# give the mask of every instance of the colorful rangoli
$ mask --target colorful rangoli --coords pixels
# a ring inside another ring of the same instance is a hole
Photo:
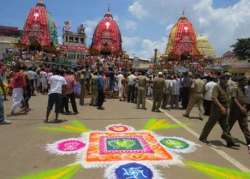
[[[72,178],[81,166],[86,169],[91,168],[106,168],[104,178],[109,179],[165,179],[155,167],[157,166],[184,165],[194,168],[201,171],[206,171],[210,169],[203,169],[207,166],[192,161],[184,162],[179,155],[181,153],[189,153],[195,151],[198,146],[194,143],[183,138],[178,137],[158,136],[152,131],[181,127],[177,125],[169,124],[166,120],[150,119],[145,125],[143,130],[136,130],[129,126],[121,124],[114,124],[106,127],[106,130],[102,131],[92,131],[79,121],[72,121],[71,124],[55,128],[47,127],[42,129],[53,131],[73,133],[80,133],[82,137],[75,138],[71,138],[58,141],[52,144],[48,144],[46,148],[50,153],[60,155],[69,155],[76,154],[77,158],[76,162],[65,167],[38,173],[27,176],[21,177],[23,179],[29,179],[33,178],[40,179],[50,178],[57,179],[61,178],[68,179]]]

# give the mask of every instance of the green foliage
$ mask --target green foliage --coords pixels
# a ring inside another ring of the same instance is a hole
[[[233,51],[237,57],[241,60],[243,60],[250,59],[250,38],[246,38],[244,39],[238,39],[238,41],[231,47],[233,47]]]

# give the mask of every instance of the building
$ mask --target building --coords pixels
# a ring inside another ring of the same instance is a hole
[[[119,27],[117,23],[114,19],[112,14],[110,10],[108,10],[108,11],[104,16],[104,17],[98,24],[93,35],[91,47],[91,53],[93,54],[112,55],[121,55],[122,53],[122,42],[121,33]]]
[[[183,15],[183,16],[179,18],[179,19],[176,24],[175,24],[171,30],[164,57],[168,58],[170,60],[178,60],[190,58],[191,59],[197,59],[201,58],[201,55],[197,47],[196,31],[195,30],[192,24],[184,14]]]
[[[135,58],[133,60],[133,69],[137,70],[146,71],[153,68],[153,65],[149,59],[145,59]]]
[[[58,44],[57,30],[56,26],[52,17],[48,12],[45,5],[43,0],[39,0],[36,6],[32,7],[28,14],[26,21],[24,26],[23,33],[21,40],[22,45],[30,49],[41,50],[47,50],[53,48],[55,48]]]
[[[70,31],[70,28],[67,28],[67,26],[69,22],[65,22],[65,24],[63,36],[63,43],[60,47],[61,51],[62,51],[64,56],[67,60],[73,62],[74,64],[77,60],[82,59],[83,59],[86,54],[88,53],[88,49],[86,46],[86,38],[85,27],[82,25],[79,26],[77,30],[77,32],[74,32]]]
[[[216,58],[216,54],[215,50],[211,44],[209,42],[208,38],[205,36],[198,36],[197,39],[197,47],[201,55],[205,58],[212,59]]]
[[[0,26],[0,59],[3,58],[6,53],[6,52],[11,51],[16,49],[18,43],[19,43],[22,32],[22,31],[17,28],[19,27],[2,26]]]

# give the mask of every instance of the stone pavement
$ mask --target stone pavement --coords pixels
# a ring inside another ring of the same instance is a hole
[[[136,105],[129,103],[108,99],[105,104],[105,111],[99,111],[87,104],[83,107],[79,107],[79,114],[75,116],[60,115],[60,119],[67,120],[64,124],[68,124],[73,120],[78,119],[87,126],[90,130],[105,130],[105,127],[112,124],[123,124],[131,126],[138,130],[142,129],[149,118],[165,119],[174,124],[174,119],[186,125],[188,129],[184,128],[179,128],[156,131],[155,133],[162,136],[173,136],[182,137],[193,142],[202,145],[195,152],[187,154],[181,154],[182,161],[193,161],[212,164],[223,167],[246,170],[250,168],[250,163],[249,156],[246,145],[242,144],[238,150],[234,149],[229,149],[225,147],[223,142],[220,138],[221,132],[218,125],[212,132],[209,138],[215,146],[215,150],[199,142],[195,134],[200,132],[206,121],[201,121],[194,119],[189,120],[182,117],[183,111],[179,110],[164,111],[163,113],[152,113],[150,101],[147,104],[148,111],[136,110]],[[53,127],[61,126],[62,124],[44,124],[43,122],[46,110],[47,100],[47,96],[37,96],[32,98],[31,103],[32,111],[27,115],[23,115],[7,118],[13,122],[10,126],[0,126],[0,139],[1,143],[0,156],[0,179],[9,179],[21,177],[36,172],[62,167],[75,162],[75,155],[61,156],[53,155],[46,151],[46,145],[62,139],[66,139],[72,137],[78,137],[81,135],[47,131],[39,128],[46,126]],[[169,167],[156,167],[162,174],[163,178],[168,178],[181,179],[184,177],[187,179],[205,179],[209,177],[203,173],[185,166],[172,165]],[[104,178],[105,167],[98,169],[80,169],[73,178],[80,179],[100,179]],[[244,143],[244,139],[237,124],[231,133],[238,138]],[[6,112],[10,112],[10,100],[6,104]],[[191,114],[196,116],[196,110]]]

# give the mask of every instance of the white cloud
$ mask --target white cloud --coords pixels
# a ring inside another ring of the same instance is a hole
[[[165,46],[165,37],[158,41],[153,41],[149,39],[145,39],[135,36],[131,37],[125,36],[123,36],[123,47],[128,53],[132,55],[134,54],[139,57],[148,58],[149,58],[153,57],[154,51],[154,49],[158,49],[160,53],[164,52]]]
[[[123,36],[122,38],[123,42],[123,46],[125,49],[126,50],[132,51],[132,49],[135,49],[137,47],[141,40],[139,37],[135,37]],[[134,53],[133,51],[132,53]]]
[[[233,5],[223,8],[213,8],[213,0],[185,0],[185,15],[192,21],[197,33],[203,34],[207,35],[210,41],[214,46],[216,50],[220,55],[229,49],[231,45],[235,42],[237,38],[250,37],[250,30],[249,32],[250,25],[250,0],[239,0],[239,2]],[[183,10],[183,0],[168,1],[164,0],[135,0],[129,8],[129,12],[137,18],[138,18],[145,23],[157,20],[159,23],[159,25],[164,24],[171,24],[166,28],[167,32],[170,29],[171,25],[175,23],[181,15],[181,13]],[[161,38],[160,40],[150,42],[161,42]],[[160,39],[163,35],[167,34],[160,34]],[[168,33],[164,40],[167,40]],[[150,12],[150,16],[148,15]]]
[[[118,24],[119,22],[119,16],[118,15],[114,15],[114,19]]]
[[[170,24],[166,27],[166,31],[169,32],[170,32],[174,25],[175,24]]]
[[[63,41],[62,36],[58,36],[58,42],[59,44],[63,44]]]
[[[100,20],[101,19],[96,19],[92,20],[87,20],[82,23],[85,25],[85,31],[87,35],[87,41],[90,45],[92,38],[93,34],[97,25]]]
[[[127,20],[126,22],[125,20],[125,29],[131,31],[135,31],[137,28],[137,23],[136,22],[131,20]]]
[[[144,10],[144,9],[140,2],[138,1],[134,2],[130,7],[129,5],[129,12],[131,13],[139,19],[141,19],[147,16],[148,14],[148,12]]]

